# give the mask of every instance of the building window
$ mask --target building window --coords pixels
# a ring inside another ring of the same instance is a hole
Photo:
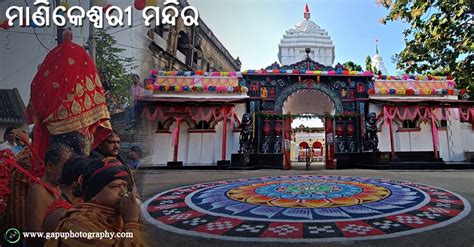
[[[447,128],[447,120],[441,120],[440,123],[440,128]]]
[[[200,70],[202,69],[202,49],[198,46],[197,45],[196,50],[193,54],[193,67]]]
[[[402,128],[406,129],[410,129],[417,128],[416,121],[417,120],[403,120]]]
[[[209,124],[205,121],[199,121],[197,125],[196,124],[196,129],[209,129]]]
[[[164,123],[160,121],[158,121],[157,125],[157,129],[160,130],[166,129],[165,128]]]
[[[160,25],[160,26],[155,27],[154,32],[155,30],[155,33],[162,37],[163,37],[164,31],[164,26]]]
[[[396,121],[396,125],[397,124],[399,128],[398,129],[399,132],[407,132],[420,131],[419,122],[418,118],[417,118],[413,120],[408,120]]]
[[[189,39],[188,35],[185,32],[181,31],[178,34],[178,45],[177,50],[184,54],[186,56],[188,48],[189,43]]]

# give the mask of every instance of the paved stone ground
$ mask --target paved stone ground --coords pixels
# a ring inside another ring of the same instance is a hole
[[[474,206],[474,170],[445,170],[439,171],[425,170],[421,171],[371,170],[324,170],[321,164],[313,163],[309,171],[304,171],[304,165],[299,164],[291,171],[277,170],[254,170],[250,171],[220,170],[203,171],[189,170],[138,170],[137,179],[142,181],[139,186],[142,191],[144,201],[163,191],[182,186],[205,182],[241,178],[265,176],[298,175],[306,175],[310,174],[323,175],[358,176],[365,176],[377,178],[400,179],[439,187],[456,193],[467,199]],[[292,246],[411,246],[465,246],[474,247],[474,213],[472,212],[460,221],[445,227],[411,235],[381,240],[336,242],[332,243],[291,243]],[[215,246],[236,247],[252,246],[267,247],[278,247],[291,245],[286,243],[259,243],[216,240],[177,234],[165,231],[148,224],[146,228],[154,246],[169,246],[184,247],[188,246],[197,247],[202,246],[211,247]]]

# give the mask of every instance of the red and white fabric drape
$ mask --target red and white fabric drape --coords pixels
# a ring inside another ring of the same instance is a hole
[[[164,121],[170,117],[165,113],[174,112],[184,113],[188,116],[196,123],[203,121],[209,122],[212,118],[215,121],[219,121],[224,120],[224,128],[223,143],[227,142],[226,141],[226,136],[225,132],[227,126],[226,124],[230,117],[230,125],[233,130],[234,126],[234,120],[238,119],[235,113],[235,107],[233,106],[197,107],[156,107],[152,113],[147,105],[144,109],[142,115],[143,118],[149,121],[153,121],[157,120]],[[173,161],[177,162],[179,139],[179,134],[180,124],[184,121],[183,116],[177,117],[175,115],[174,119],[176,120],[176,126],[173,130],[172,135],[172,145],[174,149]],[[225,149],[227,145],[223,144],[222,159],[225,160]]]
[[[474,131],[474,107],[469,107],[464,109],[460,107],[450,107],[416,106],[384,106],[383,109],[384,123],[389,124],[391,129],[392,120],[410,120],[412,121],[416,119],[423,122],[430,121],[432,131],[433,145],[435,153],[436,159],[438,155],[437,153],[439,142],[438,130],[434,122],[444,120],[454,120],[471,121]],[[390,130],[391,147],[392,151],[392,156],[394,156],[393,134]]]
[[[218,121],[223,120],[223,114],[222,107],[216,107],[218,106],[214,107],[156,107],[152,113],[149,108],[150,107],[145,107],[143,111],[142,115],[146,120],[151,121],[159,120],[163,121],[167,119],[164,112],[186,112],[190,116],[193,121],[197,122],[204,121],[209,122],[213,118]],[[236,118],[238,119],[235,113],[235,107],[231,106],[229,111],[226,112],[227,117],[230,118],[232,129],[234,126],[234,119]]]
[[[465,109],[456,107],[440,107],[418,106],[399,106],[395,107],[391,106],[384,106],[384,119],[387,124],[389,119],[408,120],[414,120],[418,118],[419,121],[426,121],[432,118],[437,121],[450,119],[457,120],[468,121],[473,119],[474,113],[474,107],[470,107]]]

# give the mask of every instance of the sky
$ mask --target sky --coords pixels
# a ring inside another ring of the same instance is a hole
[[[391,62],[391,57],[404,48],[403,30],[408,25],[401,22],[389,23],[385,26],[378,21],[387,14],[388,10],[375,4],[375,0],[223,0],[189,0],[190,4],[198,9],[201,17],[219,39],[235,58],[239,56],[242,63],[242,69],[258,69],[265,67],[278,60],[278,45],[285,31],[295,26],[303,17],[304,7],[307,2],[311,13],[311,20],[328,32],[335,46],[335,63],[340,62],[353,61],[365,68],[365,60],[368,55],[374,56],[375,50],[375,39],[379,39],[379,51],[390,74],[396,74],[396,65]]]
[[[328,32],[335,46],[335,63],[340,62],[353,61],[365,68],[365,60],[368,55],[375,55],[375,39],[379,39],[379,51],[390,74],[396,74],[395,64],[391,62],[391,57],[402,50],[404,46],[402,31],[408,26],[404,23],[398,22],[383,25],[378,21],[389,12],[386,9],[376,5],[374,0],[189,0],[190,5],[196,7],[199,12],[200,16],[227,49],[234,58],[239,57],[242,62],[242,70],[263,68],[278,60],[278,45],[285,31],[291,28],[303,18],[304,6],[308,3],[313,21]],[[53,28],[28,28],[16,27],[8,30],[0,29],[0,88],[18,88],[23,99],[26,104],[29,98],[29,86],[35,74],[37,66],[42,62],[48,51],[55,46],[54,36],[55,32]],[[144,39],[139,37],[143,21],[137,11],[132,19],[137,20],[132,29],[117,28],[109,32],[116,32],[117,41],[127,50],[126,56],[136,57],[137,63],[150,60],[145,56],[139,59],[139,54],[148,53]],[[24,1],[16,0],[0,0],[0,19],[4,18],[6,8],[10,5],[24,5]],[[88,33],[87,27],[74,29],[75,43],[84,44]],[[132,1],[120,0],[109,0],[110,3],[124,8],[132,3]],[[71,3],[78,0],[67,0]],[[88,0],[80,0],[84,4]],[[138,71],[144,74],[149,72],[143,71]],[[36,37],[33,32],[37,33]]]

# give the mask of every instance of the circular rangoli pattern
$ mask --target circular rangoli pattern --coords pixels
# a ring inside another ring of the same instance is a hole
[[[464,198],[452,192],[431,186],[404,181],[371,178],[332,176],[284,176],[249,178],[198,184],[174,189],[159,194],[145,202],[142,206],[148,221],[163,229],[182,234],[212,238],[242,241],[280,241],[301,242],[376,239],[412,234],[448,225],[465,217],[470,211],[470,205]]]

